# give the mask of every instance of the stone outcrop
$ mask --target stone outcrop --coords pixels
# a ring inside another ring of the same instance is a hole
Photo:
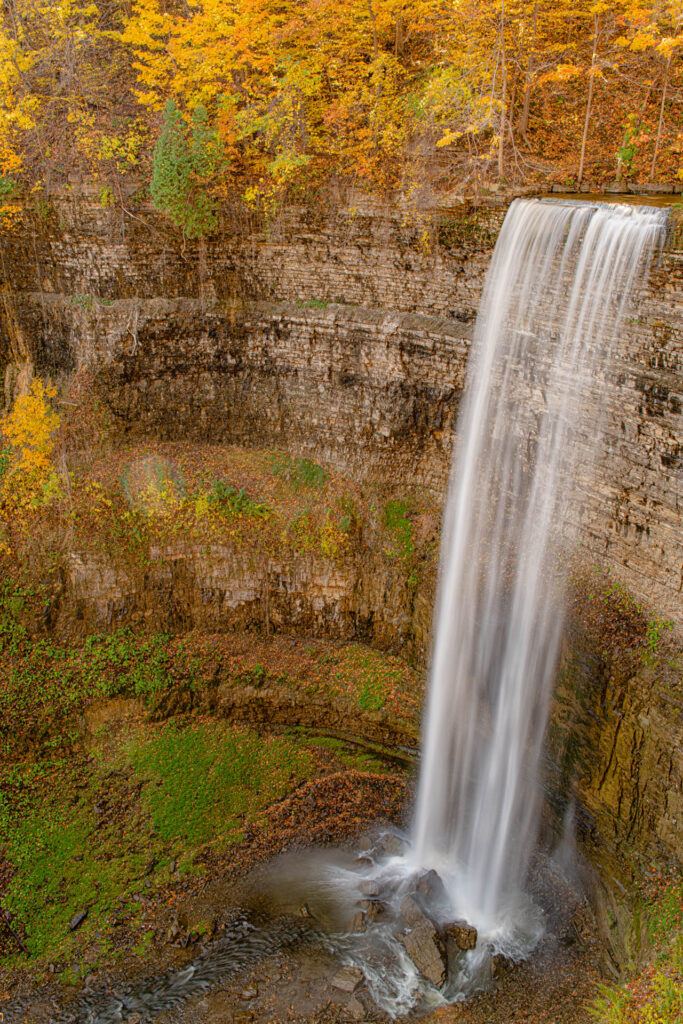
[[[408,954],[420,973],[438,989],[444,984],[451,964],[451,973],[455,972],[465,952],[473,950],[477,943],[477,930],[462,919],[443,924],[443,916],[452,908],[440,875],[431,869],[415,879],[414,888],[403,897],[400,903],[399,914],[401,930],[397,933]]]
[[[452,939],[458,950],[465,951],[473,950],[476,946],[477,942],[477,930],[472,926],[463,920],[457,920],[447,924],[444,929],[447,939]]]
[[[571,786],[564,794],[569,803],[576,802],[577,828],[594,860],[600,862],[606,873],[627,882],[631,871],[648,873],[653,863],[683,864],[683,753],[680,740],[683,733],[683,701],[680,690],[681,660],[646,656],[640,668],[627,677],[605,672],[599,661],[579,642],[573,647],[567,646],[560,672],[551,727],[550,745],[553,752],[550,786],[555,792],[562,792],[562,779]]]
[[[283,552],[281,558],[260,550],[241,550],[227,543],[206,545],[182,540],[170,545],[152,546],[149,566],[136,568],[96,551],[71,551],[64,568],[62,591],[55,605],[53,625],[61,633],[98,632],[130,624],[152,631],[184,632],[194,628],[215,633],[234,630],[284,632],[362,640],[387,649],[405,649],[424,659],[430,631],[431,588],[416,593],[403,572],[366,543],[343,559],[334,560],[310,551],[298,554]]]
[[[323,309],[299,308],[293,305],[256,302],[237,310],[231,320],[220,309],[190,309],[181,302],[162,319],[139,317],[136,348],[127,342],[100,374],[101,394],[123,431],[162,438],[225,441],[264,447],[289,447],[365,481],[390,479],[397,473],[440,494],[445,488],[455,420],[462,391],[471,327],[451,320],[412,313],[361,309],[335,304]]]
[[[331,983],[332,987],[344,992],[351,993],[355,992],[359,987],[364,979],[362,973],[359,968],[345,966],[332,978]]]

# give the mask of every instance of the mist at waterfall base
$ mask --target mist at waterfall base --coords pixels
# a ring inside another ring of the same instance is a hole
[[[489,982],[491,953],[499,952],[516,961],[527,957],[544,935],[543,913],[525,890],[538,833],[543,743],[562,630],[564,577],[581,503],[600,444],[607,371],[623,319],[665,236],[667,212],[656,208],[518,199],[510,207],[495,249],[475,329],[443,527],[433,653],[418,790],[412,832],[402,853],[387,855],[380,844],[353,862],[327,857],[280,863],[274,875],[287,905],[308,895],[331,934],[337,957],[360,968],[373,999],[390,1015],[461,998]],[[400,902],[426,868],[437,871],[447,895],[427,909],[437,927],[460,917],[478,928],[477,948],[454,959],[440,992],[421,977],[400,941]],[[339,920],[362,901],[371,884],[382,894],[386,915],[359,935],[341,936]]]

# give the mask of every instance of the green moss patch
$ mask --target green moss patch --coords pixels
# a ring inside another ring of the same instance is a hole
[[[415,552],[415,548],[413,536],[413,525],[409,514],[410,510],[408,502],[403,500],[393,500],[386,503],[384,510],[383,522],[388,538],[385,548],[386,556],[404,561],[411,559]]]
[[[262,740],[255,733],[223,725],[208,729],[201,726],[180,729],[170,722],[152,739],[147,739],[131,748],[131,759],[137,773],[146,783],[143,801],[161,841],[169,846],[177,842],[193,847],[221,834],[232,840],[241,837],[243,827],[257,811],[285,795],[293,781],[308,777],[312,770],[312,756],[293,738],[274,736]]]
[[[182,728],[175,724],[137,726],[132,738],[107,750],[100,746],[93,757],[20,766],[0,772],[0,852],[12,870],[1,901],[30,958],[78,958],[78,951],[92,942],[108,955],[114,911],[126,918],[136,917],[135,895],[167,883],[172,862],[194,871],[194,859],[207,842],[218,850],[240,839],[246,826],[257,821],[268,808],[313,775],[319,764],[312,746],[297,735],[260,737],[248,730],[209,722]],[[75,928],[78,915],[88,912]],[[25,954],[17,953],[17,961],[25,961]]]

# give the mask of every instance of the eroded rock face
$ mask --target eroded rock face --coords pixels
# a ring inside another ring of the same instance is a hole
[[[163,318],[140,315],[135,353],[114,343],[114,359],[100,371],[99,389],[111,413],[126,432],[171,440],[222,441],[266,448],[285,447],[312,453],[317,460],[365,480],[385,479],[403,471],[436,493],[444,492],[471,331],[470,326],[435,316],[378,309],[359,309],[337,304],[315,309],[258,301],[237,309],[229,319],[221,309],[202,309],[176,302],[176,313]]]
[[[506,211],[502,199],[449,211],[425,212],[421,224],[406,222],[404,211],[359,200],[330,206],[329,214],[290,210],[269,233],[235,222],[204,243],[181,243],[151,209],[141,207],[138,220],[122,222],[116,210],[103,210],[92,193],[53,196],[53,216],[32,222],[29,213],[20,230],[3,235],[3,268],[10,268],[0,318],[0,362],[10,363],[20,335],[22,358],[44,373],[64,376],[85,365],[99,370],[103,396],[123,431],[158,438],[186,438],[292,448],[366,480],[404,480],[427,486],[438,498],[445,496],[458,406],[464,384],[469,341],[491,252]],[[679,226],[623,323],[611,377],[599,389],[608,440],[595,478],[581,482],[585,496],[577,537],[588,559],[603,558],[625,585],[659,614],[683,623],[683,540],[678,499],[683,483],[683,267]],[[432,237],[428,250],[420,241],[425,225]]]
[[[683,696],[680,689],[680,662],[663,654],[659,657],[643,652],[644,663],[629,676],[617,675],[604,665],[602,678],[598,673],[595,662],[577,640],[577,646],[565,650],[555,699],[556,705],[551,725],[551,743],[562,775],[578,798],[577,829],[595,859],[604,864],[608,874],[627,881],[630,874],[649,870],[653,862],[683,863],[683,748]]]
[[[266,550],[242,550],[228,544],[194,544],[188,539],[152,549],[150,565],[142,571],[113,560],[103,552],[72,551],[65,567],[62,592],[54,624],[60,632],[87,630],[95,633],[129,624],[151,630],[224,632],[233,630],[287,632],[369,642],[383,648],[398,649],[423,659],[429,639],[432,593],[429,579],[418,590],[410,589],[406,573],[399,572],[380,550],[363,543],[343,561],[334,561],[314,552],[272,554]]]

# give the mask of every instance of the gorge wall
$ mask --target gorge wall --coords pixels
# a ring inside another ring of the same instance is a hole
[[[395,474],[397,466],[442,494],[445,487],[458,397],[463,385],[467,346],[490,253],[505,210],[484,208],[406,226],[393,210],[345,210],[317,223],[304,211],[291,214],[269,230],[255,233],[249,224],[226,225],[214,242],[186,244],[147,208],[130,220],[85,200],[55,199],[49,213],[4,242],[4,261],[17,320],[34,363],[54,375],[93,365],[103,367],[104,393],[118,421],[129,432],[296,447],[362,477]]]
[[[236,443],[306,454],[364,483],[388,481],[426,488],[438,502],[445,496],[456,415],[464,381],[469,343],[489,259],[507,207],[501,198],[415,214],[358,200],[332,203],[320,212],[289,210],[268,228],[226,216],[216,237],[201,243],[184,242],[145,204],[128,195],[123,208],[102,208],[93,192],[63,193],[27,212],[21,227],[0,237],[3,305],[0,311],[0,352],[8,398],[27,363],[56,378],[89,368],[116,424],[126,436]],[[586,482],[579,538],[584,560],[605,566],[655,618],[671,619],[680,635],[683,624],[683,244],[680,215],[673,212],[669,239],[625,322],[610,380],[601,392],[608,439],[594,478]],[[395,647],[407,644],[422,659],[428,647],[432,589],[408,593],[378,561],[333,572],[308,558],[296,566],[240,566],[229,551],[161,553],[141,587],[100,558],[74,553],[68,582],[79,617],[96,627],[130,620],[155,624],[162,608],[180,626],[254,626],[263,616],[264,594],[272,591],[274,627],[329,631]],[[651,698],[647,680],[596,683],[595,672],[586,688],[561,690],[555,715],[558,743],[573,752],[565,774],[577,776],[586,832],[609,840],[617,861],[622,844],[661,858],[683,858],[683,758],[677,740],[681,726],[681,696]]]
[[[296,449],[362,480],[400,479],[427,487],[440,501],[445,493],[459,398],[463,387],[468,347],[486,269],[506,208],[502,199],[416,215],[367,203],[331,205],[329,214],[291,210],[267,230],[236,220],[206,243],[186,243],[144,204],[132,210],[103,209],[94,196],[61,194],[28,215],[21,228],[1,239],[4,309],[0,330],[0,357],[6,368],[6,392],[24,360],[55,376],[86,367],[98,368],[103,396],[124,432],[167,439],[187,438]],[[607,445],[596,479],[588,484],[579,538],[588,559],[604,559],[626,586],[659,614],[683,623],[683,537],[678,526],[683,475],[683,257],[680,218],[674,213],[670,240],[624,327],[610,385],[602,396],[607,416]]]

